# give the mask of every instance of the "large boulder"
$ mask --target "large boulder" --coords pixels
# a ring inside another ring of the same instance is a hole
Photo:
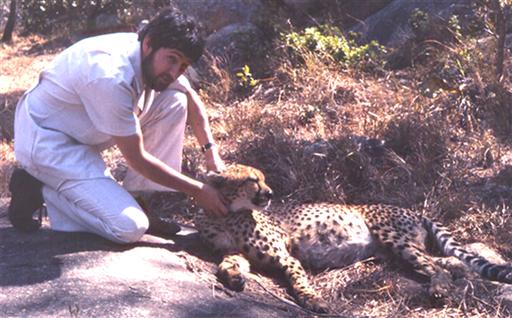
[[[466,15],[471,9],[471,0],[457,0],[435,1],[413,0],[394,0],[384,8],[352,28],[352,31],[358,32],[362,34],[364,39],[368,41],[372,40],[376,40],[380,43],[387,46],[398,47],[415,36],[409,21],[412,13],[417,9],[427,14],[434,19],[447,19],[452,15]]]
[[[260,0],[247,0],[243,1],[235,0],[204,0],[200,1],[178,0],[172,0],[173,4],[186,14],[194,17],[203,24],[209,34],[216,32],[226,26],[234,24],[243,24],[251,22],[255,17],[262,4]]]
[[[282,4],[287,7],[290,17],[296,26],[309,25],[314,25],[318,23],[333,23],[337,25],[345,27],[350,26],[359,21],[363,20],[369,16],[377,12],[394,0],[374,0],[370,1],[352,0],[334,0],[328,1],[306,0],[281,0]]]
[[[325,1],[321,2],[314,0],[284,0],[280,1],[262,0],[206,0],[202,1],[172,0],[172,4],[185,13],[194,17],[203,24],[208,34],[207,47],[208,52],[222,62],[222,67],[226,66],[230,68],[242,66],[244,64],[252,64],[265,57],[267,49],[266,45],[276,33],[273,29],[275,25],[288,22],[297,27],[302,27],[319,23],[332,23],[344,25],[358,21],[377,11],[393,0],[376,0],[372,1],[346,0]]]
[[[258,292],[261,288],[257,282],[250,280],[243,293],[231,293],[215,280],[213,257],[192,229],[170,240],[145,234],[138,243],[124,245],[117,245],[92,234],[49,231],[46,221],[38,232],[27,234],[13,229],[7,218],[7,199],[0,197],[0,317],[220,317],[306,317],[300,309],[285,305],[270,294]]]
[[[216,60],[217,66],[230,71],[245,64],[249,64],[253,61],[262,59],[264,48],[269,36],[262,28],[263,22],[267,17],[268,9],[262,0],[248,0],[244,1],[232,0],[206,0],[202,1],[172,0],[172,4],[188,15],[193,17],[202,23],[208,35],[206,44],[207,56]],[[211,62],[209,61],[195,65],[198,71],[204,75]]]

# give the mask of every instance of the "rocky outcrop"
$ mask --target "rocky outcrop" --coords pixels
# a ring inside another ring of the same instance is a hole
[[[248,0],[244,1],[232,0],[207,0],[201,1],[173,0],[172,4],[185,13],[194,17],[203,24],[209,36],[207,42],[207,49],[210,54],[220,59],[225,65],[240,66],[263,57],[265,53],[265,45],[273,34],[268,30],[273,28],[274,19],[278,19],[280,24],[283,20],[289,20],[293,26],[300,27],[321,23],[350,24],[360,20],[377,11],[393,0],[386,0],[362,1],[358,0],[328,1],[304,0]]]
[[[418,9],[428,14],[435,19],[448,19],[452,14],[463,15],[470,11],[471,0],[434,1],[414,0],[395,0],[377,13],[367,18],[356,26],[351,31],[360,32],[366,41],[376,40],[383,45],[397,47],[414,37],[414,33],[409,24],[409,20],[414,10]]]
[[[260,0],[247,0],[243,1],[233,0],[204,0],[200,1],[178,0],[172,0],[173,4],[186,14],[194,17],[203,24],[208,34],[214,33],[229,25],[238,24],[245,24],[250,23],[254,20],[255,16],[262,5]]]
[[[225,292],[214,276],[213,263],[205,263],[191,254],[200,254],[206,251],[192,232],[171,240],[146,235],[137,243],[123,246],[112,243],[94,235],[82,233],[66,233],[50,231],[45,224],[37,233],[25,234],[12,228],[6,217],[6,199],[0,199],[0,317],[234,317],[304,317],[300,310],[286,306],[269,295],[264,297],[248,292],[233,294]]]

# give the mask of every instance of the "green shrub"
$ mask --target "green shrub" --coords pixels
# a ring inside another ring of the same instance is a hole
[[[248,65],[244,65],[244,66],[238,69],[237,70],[236,74],[235,74],[238,80],[238,85],[241,89],[249,91],[253,89],[258,83],[259,81],[253,78],[253,76]]]
[[[309,51],[319,55],[323,58],[330,58],[349,67],[365,69],[369,66],[382,66],[384,62],[383,56],[386,52],[385,47],[381,45],[376,41],[372,41],[366,44],[359,45],[353,37],[347,38],[337,27],[326,25],[318,27],[310,27],[301,32],[294,32],[282,35],[285,45],[290,48],[296,53],[301,54],[302,52]]]
[[[408,21],[411,28],[414,33],[418,38],[422,39],[425,35],[429,33],[430,29],[430,18],[429,14],[421,10],[416,8],[411,14]]]

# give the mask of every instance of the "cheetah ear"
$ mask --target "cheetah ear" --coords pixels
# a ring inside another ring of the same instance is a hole
[[[208,171],[206,175],[206,182],[211,185],[217,188],[223,187],[226,183],[226,179],[221,173],[214,171]]]

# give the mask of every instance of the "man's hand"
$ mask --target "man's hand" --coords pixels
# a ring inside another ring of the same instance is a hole
[[[224,162],[221,158],[218,151],[217,146],[215,146],[206,151],[205,156],[206,165],[207,171],[212,171],[221,172],[226,169],[225,163]]]
[[[205,184],[204,183],[200,190],[194,197],[199,205],[209,214],[218,217],[224,217],[228,215],[228,210],[226,206],[227,200],[215,189],[209,185]]]

